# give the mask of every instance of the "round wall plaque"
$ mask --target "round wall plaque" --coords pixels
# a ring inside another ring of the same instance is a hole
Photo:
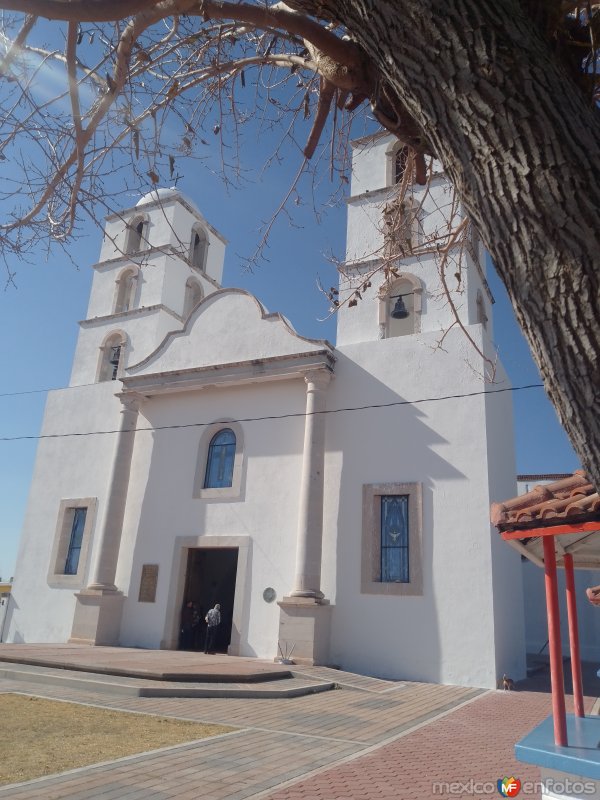
[[[276,591],[271,587],[267,587],[263,592],[263,598],[266,602],[270,603],[274,601],[276,597]]]

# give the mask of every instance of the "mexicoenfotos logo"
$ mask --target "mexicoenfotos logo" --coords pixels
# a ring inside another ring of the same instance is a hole
[[[515,798],[534,795],[539,796],[555,795],[581,798],[586,795],[596,796],[597,784],[593,781],[577,780],[573,781],[566,777],[562,780],[555,780],[549,776],[542,781],[535,781],[521,780],[512,776],[492,781],[476,781],[472,779],[450,782],[442,781],[432,782],[432,792],[434,796],[440,795],[447,798],[455,796],[459,797],[472,796],[482,800],[482,795],[496,795],[496,791],[503,797]]]
[[[521,789],[521,781],[513,776],[509,777],[505,777],[497,780],[497,786],[499,794],[504,797],[517,797]]]

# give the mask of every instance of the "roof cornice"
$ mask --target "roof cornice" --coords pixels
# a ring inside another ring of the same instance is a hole
[[[188,369],[145,374],[137,376],[125,376],[121,378],[125,393],[133,392],[148,397],[179,392],[200,390],[222,386],[228,386],[305,377],[307,372],[322,370],[330,374],[334,372],[335,357],[330,350],[315,351],[246,361],[212,365]]]

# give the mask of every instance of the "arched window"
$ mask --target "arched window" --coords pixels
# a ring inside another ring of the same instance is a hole
[[[125,340],[123,335],[119,333],[115,333],[108,337],[105,341],[101,349],[101,360],[99,374],[99,382],[116,380],[119,376],[121,369],[124,353]]]
[[[146,223],[146,219],[142,216],[137,216],[128,225],[128,234],[126,252],[130,254],[137,253],[144,249],[145,245]]]
[[[197,281],[192,278],[189,278],[186,284],[184,306],[183,316],[186,318],[203,298],[202,286]]]
[[[230,428],[224,428],[214,435],[209,444],[204,485],[204,489],[232,487],[233,472],[236,450],[236,436]]]
[[[117,281],[117,290],[115,306],[115,313],[120,313],[128,311],[134,306],[135,296],[137,284],[137,271],[134,269],[127,269],[121,273]]]
[[[404,274],[391,284],[384,284],[379,293],[380,303],[379,314],[380,338],[389,338],[413,334],[420,331],[421,300],[422,288],[420,281],[412,275]]]
[[[201,270],[205,270],[206,259],[208,248],[208,241],[206,233],[201,227],[195,227],[192,232],[192,236],[190,250],[190,261],[193,266]]]

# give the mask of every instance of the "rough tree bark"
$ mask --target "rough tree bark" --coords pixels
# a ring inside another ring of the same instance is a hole
[[[342,22],[402,99],[446,168],[482,237],[507,288],[520,325],[528,341],[550,397],[574,447],[596,485],[600,487],[600,325],[600,218],[600,122],[598,113],[564,71],[518,0],[324,0],[296,0],[294,7]]]

